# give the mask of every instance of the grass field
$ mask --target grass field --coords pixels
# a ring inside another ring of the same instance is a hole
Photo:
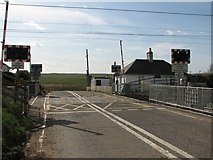
[[[40,83],[43,84],[58,84],[75,85],[86,85],[86,75],[84,74],[59,74],[53,73],[51,74],[42,74],[40,78]]]
[[[40,84],[41,84],[46,88],[44,89],[51,90],[85,90],[86,88],[87,83],[86,80],[86,75],[84,74],[74,74],[56,73],[53,73],[49,74],[41,74],[40,80]],[[92,74],[92,76],[107,77],[105,76],[112,77],[112,75],[108,74]]]

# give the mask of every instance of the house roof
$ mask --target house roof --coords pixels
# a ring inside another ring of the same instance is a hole
[[[132,62],[125,67],[124,68],[124,74],[137,74],[154,75],[172,75],[172,65],[167,62],[163,60],[153,60],[153,62],[150,62],[146,59],[136,59],[136,60]]]

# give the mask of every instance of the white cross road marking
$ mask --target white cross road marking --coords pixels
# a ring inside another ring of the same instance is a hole
[[[76,110],[83,107],[84,106],[86,105],[84,104],[81,105],[73,109],[73,111],[77,111]]]
[[[83,98],[81,98],[81,101],[84,103],[88,103],[88,107],[89,106],[96,111],[103,115],[117,124],[140,139],[144,142],[152,147],[164,155],[168,158],[177,158],[176,156],[171,153],[167,150],[159,146],[152,141],[144,137],[140,134],[133,130],[134,129],[147,136],[153,140],[154,140],[175,152],[185,157],[186,158],[191,158],[196,159],[193,156],[182,150],[162,139],[137,126],[129,122],[114,114],[109,112],[89,101]],[[73,92],[70,93],[76,97],[80,97],[81,96]],[[131,128],[129,128],[130,126]],[[133,129],[131,129],[132,127]]]
[[[65,111],[69,110],[69,109],[63,107],[69,106],[69,104],[65,104],[65,105],[58,107],[55,108],[54,111],[59,110],[65,110]],[[51,104],[51,106],[52,106],[52,105]]]
[[[111,103],[109,104],[102,109],[106,109],[112,105],[114,103]]]

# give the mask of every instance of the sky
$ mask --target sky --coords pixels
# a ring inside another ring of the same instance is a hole
[[[149,2],[137,1],[133,2],[123,1],[112,2],[108,1],[91,2],[59,1],[54,0],[50,1],[32,0],[10,0],[6,38],[6,44],[21,45],[31,45],[31,64],[43,64],[43,73],[86,73],[86,48],[89,52],[89,63],[90,73],[111,73],[111,65],[115,62],[120,65],[121,63],[120,40],[122,40],[124,59],[124,65],[127,65],[136,59],[146,59],[146,54],[151,47],[154,54],[154,59],[161,59],[171,63],[171,49],[191,49],[191,60],[188,71],[191,73],[208,72],[212,61],[211,50],[211,1],[177,2],[171,2],[167,1],[161,2]],[[0,37],[2,40],[5,12],[5,1],[0,0]],[[30,63],[25,63],[25,70],[29,70]],[[117,9],[115,10],[102,10],[104,9]],[[177,14],[167,14],[169,13],[179,13]],[[6,64],[11,65],[8,61]],[[33,5],[41,5],[39,6],[31,6]],[[101,10],[96,8],[102,8]]]

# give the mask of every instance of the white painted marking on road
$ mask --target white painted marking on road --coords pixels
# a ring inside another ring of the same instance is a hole
[[[144,108],[153,108],[153,106],[141,103],[133,103],[133,104],[141,106]]]
[[[37,96],[36,96],[30,105],[33,105],[37,99],[39,97]]]
[[[154,143],[150,140],[144,137],[128,127],[124,124],[123,124],[114,118],[113,115],[111,118],[108,114],[107,116],[107,113],[111,113],[103,109],[99,107],[94,104],[91,103],[85,99],[81,98],[80,100],[85,103],[88,103],[89,108],[90,107],[101,114],[109,119],[118,125],[123,128],[127,131],[134,135],[141,140],[164,155],[169,158],[177,158],[177,157],[173,155],[167,150],[166,150]],[[105,113],[103,112],[105,111]]]
[[[89,104],[88,105],[95,110],[109,119],[121,127],[135,136],[150,146],[155,149],[159,152],[166,156],[166,157],[171,158],[177,158],[177,157],[173,155],[167,150],[166,150],[159,146],[154,143],[148,139],[144,137],[128,127],[117,120],[104,113],[97,109],[93,106]]]
[[[64,105],[63,105],[59,107],[55,106],[55,107],[54,111],[58,110],[62,110],[66,111],[70,109],[64,108],[65,107],[69,105],[70,104],[66,104]],[[52,108],[52,105],[51,106]]]
[[[95,110],[111,120],[134,135],[143,141],[148,144],[161,153],[169,158],[177,158],[176,156],[172,155],[169,151],[165,150],[151,141],[147,139],[131,129],[126,126],[127,125],[135,129],[143,134],[144,134],[149,137],[156,141],[172,150],[181,155],[187,158],[192,158],[194,159],[195,157],[178,148],[164,140],[163,140],[152,134],[137,126],[115,115],[109,112],[94,104],[85,99],[81,98],[81,101],[85,103],[88,103],[89,106]],[[123,123],[125,124],[122,124]]]
[[[161,107],[157,107],[156,109],[161,110],[165,110],[166,108]]]
[[[180,115],[185,116],[190,118],[197,119],[196,117],[190,115],[184,114],[174,111],[172,111],[167,109],[164,111],[166,111]]]
[[[145,109],[141,109],[144,111],[153,110],[153,108],[143,108]]]
[[[104,109],[106,109],[110,107],[113,103],[109,103],[108,105],[103,108]]]
[[[46,108],[46,103],[48,98],[49,100],[49,94],[46,96],[45,96],[43,104],[44,118],[44,122],[42,123],[44,123],[42,127],[43,128],[41,136],[40,135],[39,140],[40,148],[44,147],[43,146],[43,141],[45,132],[44,128],[45,130],[47,117]],[[41,150],[38,151],[41,152]]]
[[[73,109],[74,111],[78,109],[83,107],[84,106],[86,105],[84,104],[81,105]]]
[[[110,110],[114,112],[119,112],[123,110],[117,109],[118,110],[114,109],[116,110]]]
[[[135,108],[131,109],[127,109],[130,111],[137,111],[139,109],[133,109]]]
[[[111,113],[101,109],[101,108],[94,104],[93,105],[98,108],[104,112],[105,112],[115,118],[121,122],[122,122],[127,125],[128,125],[133,128],[142,133],[158,142],[167,147],[171,149],[177,153],[178,153],[183,156],[187,158],[196,158],[194,157],[193,156],[178,148],[169,143],[164,140],[163,140],[152,134],[137,126],[117,116]]]
[[[81,113],[94,113],[97,111],[70,111],[68,112],[48,112],[47,114],[51,115],[58,114],[68,114]]]

